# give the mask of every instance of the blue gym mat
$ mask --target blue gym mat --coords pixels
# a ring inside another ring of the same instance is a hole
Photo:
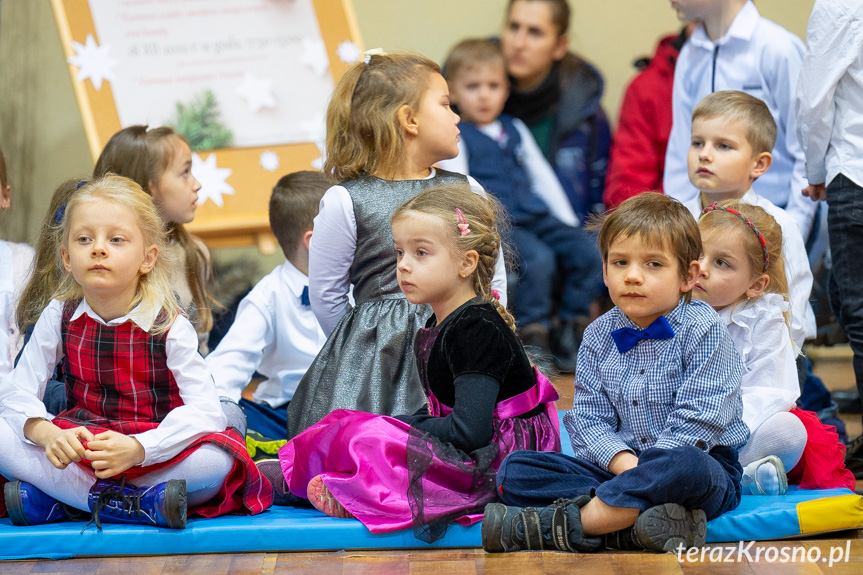
[[[174,530],[151,527],[104,524],[102,532],[91,525],[82,533],[83,522],[66,522],[40,526],[18,527],[12,525],[8,518],[0,519],[0,559],[48,558],[57,559],[81,556],[144,555],[332,550],[337,549],[448,548],[480,547],[480,524],[469,527],[451,526],[444,538],[430,545],[415,538],[410,530],[374,535],[356,520],[331,518],[311,509],[274,507],[256,517],[228,516],[211,519],[190,519],[186,530]],[[863,527],[863,498],[846,489],[819,491],[794,491],[783,497],[745,496],[739,508],[708,523],[707,541],[711,543],[744,540],[780,539],[828,531]],[[798,507],[806,502],[827,503],[830,509],[811,509],[816,517],[829,518],[832,523],[809,532],[798,514]]]
[[[216,553],[414,548],[452,548],[479,547],[481,543],[480,524],[467,527],[452,525],[442,539],[432,544],[416,539],[410,529],[384,534],[372,534],[356,520],[331,518],[313,509],[285,507],[274,507],[258,516],[226,516],[212,519],[190,518],[186,530],[174,530],[151,527],[105,524],[101,532],[91,525],[81,533],[84,522],[66,522],[40,526],[14,527],[8,518],[0,519],[0,559],[50,558],[57,559],[81,556],[148,555]],[[840,489],[809,491],[792,489],[785,497],[744,496],[739,508],[708,523],[707,543],[778,539],[863,527],[863,498],[844,488]],[[563,430],[563,451],[572,453],[568,438]]]

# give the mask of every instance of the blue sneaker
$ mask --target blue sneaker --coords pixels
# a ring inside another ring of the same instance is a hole
[[[65,505],[45,493],[33,485],[23,481],[17,480],[6,483],[4,487],[4,495],[8,513],[13,525],[22,526],[37,525],[69,520],[69,516]]]
[[[101,530],[101,522],[132,524],[141,524],[178,529],[185,529],[187,516],[186,485],[185,480],[173,480],[153,486],[138,487],[125,484],[125,475],[121,481],[98,480],[91,489],[88,498],[88,503],[92,512],[91,521]]]

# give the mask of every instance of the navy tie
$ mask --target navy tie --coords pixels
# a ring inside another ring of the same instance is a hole
[[[302,292],[300,297],[300,301],[301,305],[306,306],[310,306],[309,291],[309,290],[308,286],[305,286]]]
[[[611,332],[611,335],[620,353],[625,353],[637,345],[639,341],[650,339],[669,339],[674,337],[674,332],[667,320],[664,316],[660,316],[646,328],[641,330],[626,327]]]

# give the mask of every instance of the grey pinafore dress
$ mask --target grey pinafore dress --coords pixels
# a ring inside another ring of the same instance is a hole
[[[369,176],[342,182],[352,200],[357,228],[357,243],[350,274],[356,306],[343,316],[302,379],[288,407],[288,439],[292,438],[336,409],[349,409],[391,415],[414,413],[427,402],[419,378],[413,351],[414,336],[431,314],[430,306],[410,304],[397,285],[396,260],[390,223],[391,214],[401,205],[427,188],[438,185],[463,185],[467,194],[472,192],[465,176],[438,170],[434,177],[424,180],[391,181]]]

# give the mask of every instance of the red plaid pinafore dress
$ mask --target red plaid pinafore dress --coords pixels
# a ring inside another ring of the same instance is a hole
[[[144,331],[131,321],[115,326],[107,326],[84,314],[70,322],[79,301],[70,301],[65,304],[62,317],[63,367],[66,378],[67,408],[52,421],[64,430],[83,425],[95,434],[108,430],[126,434],[140,433],[156,428],[172,409],[183,405],[175,379],[167,366],[166,335],[154,336]],[[198,439],[171,460],[143,467],[137,465],[124,473],[129,480],[179,462],[205,443],[211,443],[225,450],[235,458],[235,463],[218,495],[204,504],[191,509],[190,513],[210,517],[231,513],[257,514],[269,507],[272,501],[272,489],[248,455],[244,439],[233,428]],[[89,462],[85,460],[78,464],[89,467]]]

